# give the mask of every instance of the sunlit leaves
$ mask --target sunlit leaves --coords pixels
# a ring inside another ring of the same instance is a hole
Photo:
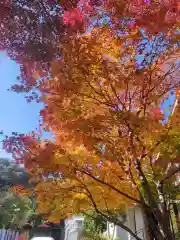
[[[154,196],[158,200],[156,185],[152,180],[154,173],[158,181],[164,173],[159,169],[165,169],[167,165],[161,165],[161,159],[156,160],[156,156],[161,149],[161,144],[168,133],[169,124],[162,124],[164,117],[161,110],[161,105],[169,94],[169,89],[173,89],[179,85],[178,79],[172,77],[173,67],[169,64],[167,69],[162,69],[163,60],[162,56],[157,56],[157,61],[153,60],[151,64],[147,65],[140,70],[137,65],[135,52],[138,48],[138,42],[141,35],[138,28],[134,31],[129,31],[128,35],[120,38],[115,32],[107,28],[96,28],[87,35],[69,38],[61,49],[62,59],[52,63],[51,71],[53,79],[47,78],[44,83],[43,88],[47,95],[44,99],[47,106],[42,113],[45,125],[54,131],[56,138],[54,145],[37,150],[38,155],[30,162],[39,167],[40,171],[36,170],[38,185],[36,190],[39,204],[45,198],[47,203],[39,207],[39,211],[51,212],[51,218],[55,219],[59,216],[67,216],[96,208],[102,211],[112,211],[120,210],[124,203],[131,205],[139,201],[139,190],[148,203],[142,187],[142,178],[136,168],[136,159],[142,158],[142,169],[147,177]],[[163,156],[175,157],[164,152]],[[127,44],[127,41],[133,41],[132,45]],[[100,151],[100,146],[104,146],[104,150]],[[117,199],[111,196],[117,193]],[[154,163],[159,164],[152,169]],[[41,175],[46,176],[41,181]],[[50,191],[54,195],[50,198]],[[153,172],[158,170],[158,174]]]
[[[63,17],[63,23],[68,29],[64,39],[58,43],[59,57],[54,57],[50,67],[46,70],[42,68],[38,76],[36,71],[32,71],[36,80],[22,83],[27,91],[35,88],[45,106],[40,113],[43,121],[41,128],[52,130],[55,139],[44,142],[36,135],[28,136],[16,134],[4,141],[4,147],[22,160],[36,183],[35,193],[39,204],[39,212],[50,213],[50,219],[54,221],[58,218],[82,213],[92,209],[106,217],[123,209],[125,204],[129,206],[140,204],[144,209],[154,214],[164,234],[168,236],[167,227],[162,220],[168,211],[165,203],[163,210],[159,207],[162,200],[160,190],[170,202],[169,185],[163,182],[163,175],[168,173],[168,168],[179,160],[179,117],[176,109],[172,117],[164,114],[166,107],[165,102],[170,101],[169,94],[177,94],[180,86],[179,75],[179,67],[176,60],[179,56],[177,31],[177,19],[166,21],[167,12],[173,9],[171,5],[176,6],[176,1],[163,4],[158,1],[111,1],[99,2],[98,11],[91,0],[87,2],[93,8],[84,12],[84,2],[78,3],[75,0],[71,6],[62,1],[62,7],[65,3],[65,10]],[[102,14],[100,19],[107,17],[106,25],[97,23],[94,28],[95,20],[91,24],[87,21],[88,11],[92,12],[96,17]],[[159,188],[160,183],[164,184],[164,190]]]

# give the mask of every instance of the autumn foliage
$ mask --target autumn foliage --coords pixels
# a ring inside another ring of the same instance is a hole
[[[178,27],[179,17],[179,0],[130,0],[126,1],[108,0],[104,1],[100,0],[92,1],[94,0],[47,0],[31,1],[27,0],[23,1],[19,0],[15,1],[9,0],[0,1],[0,16],[1,20],[0,31],[0,48],[7,51],[9,55],[21,65],[21,71],[20,82],[11,88],[19,92],[26,91],[31,91],[33,87],[37,85],[36,80],[38,73],[42,78],[44,75],[44,71],[48,71],[52,60],[60,55],[60,44],[66,40],[66,36],[84,32],[95,25],[101,25],[103,21],[107,21],[109,25],[119,31],[123,28],[124,31],[127,26],[131,28],[138,26],[146,29],[151,34],[157,34],[163,30],[170,34]]]
[[[64,9],[62,24],[68,28],[63,38],[58,40],[59,57],[53,57],[50,61],[50,67],[41,71],[36,71],[36,79],[24,79],[21,84],[14,86],[13,90],[19,91],[18,87],[27,92],[33,89],[33,93],[30,100],[37,99],[44,103],[44,109],[40,112],[43,119],[41,128],[46,131],[51,130],[55,139],[43,141],[36,133],[29,136],[16,134],[4,140],[4,146],[18,161],[22,161],[36,183],[35,191],[39,205],[39,211],[50,215],[50,221],[76,214],[86,214],[88,210],[94,210],[105,219],[117,224],[129,232],[136,239],[141,239],[119,220],[118,216],[127,206],[132,207],[136,204],[141,206],[148,220],[150,233],[158,240],[165,239],[171,240],[175,238],[171,227],[170,210],[171,203],[178,197],[179,189],[176,184],[176,176],[179,171],[180,157],[179,145],[180,141],[179,122],[179,60],[179,2],[171,0],[163,1],[83,1],[70,3],[66,1],[60,3]],[[39,62],[33,59],[32,63],[37,63],[42,68],[43,57]],[[54,0],[46,4],[54,4]]]

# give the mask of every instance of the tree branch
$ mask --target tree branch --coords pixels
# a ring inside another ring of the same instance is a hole
[[[110,184],[107,183],[100,179],[95,177],[96,176],[91,175],[90,173],[80,169],[76,169],[79,171],[82,173],[83,173],[96,181],[112,189],[116,192],[117,192],[127,198],[130,199],[135,202],[141,205],[142,205],[141,201],[121,191],[115,187]]]
[[[115,219],[112,215],[112,217],[108,215],[108,217],[106,214],[99,210],[94,199],[93,198],[93,197],[90,191],[85,184],[86,188],[87,192],[88,192],[88,196],[91,201],[96,212],[100,215],[106,220],[110,222],[115,224],[115,225],[119,226],[123,229],[125,230],[132,236],[137,240],[142,240],[142,239],[138,237],[135,233],[132,232],[132,230],[123,224],[116,218]]]
[[[180,173],[180,164],[179,166],[174,169],[173,169],[168,173],[167,174],[160,182],[161,182],[162,185],[163,183],[174,175],[178,173],[179,171]]]

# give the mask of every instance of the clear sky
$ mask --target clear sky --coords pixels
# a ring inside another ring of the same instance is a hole
[[[20,72],[19,65],[13,61],[9,59],[5,53],[0,52],[0,79],[1,83],[0,88],[0,130],[4,130],[4,133],[10,135],[12,131],[26,133],[31,131],[35,129],[38,125],[38,120],[40,119],[39,112],[42,106],[41,104],[33,103],[28,104],[24,98],[23,94],[17,94],[13,92],[7,90],[10,86],[16,82],[16,78]],[[6,152],[2,150],[2,147],[0,143],[0,157],[12,157],[6,153]]]

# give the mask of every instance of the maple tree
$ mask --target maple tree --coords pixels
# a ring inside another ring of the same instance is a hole
[[[32,91],[33,87],[38,85],[36,79],[39,73],[42,79],[45,71],[49,71],[51,60],[60,56],[60,42],[66,41],[66,36],[84,32],[95,25],[101,25],[103,21],[112,26],[119,32],[122,28],[122,23],[125,23],[132,28],[137,25],[144,28],[150,32],[156,34],[161,31],[167,31],[171,34],[179,20],[179,13],[180,9],[178,0],[132,0],[125,1],[109,0],[104,1],[100,0],[92,1],[94,0],[42,0],[38,1],[18,0],[14,1],[10,0],[5,0],[0,2],[0,19],[1,17],[0,34],[1,39],[0,48],[6,50],[9,56],[21,65],[21,74],[19,83],[13,86],[12,89],[18,92],[26,91],[24,92]]]
[[[42,127],[46,130],[52,130],[56,140],[43,141],[34,134],[30,136],[15,133],[12,137],[5,139],[4,146],[8,152],[12,152],[14,157],[19,161],[23,161],[36,184],[36,194],[39,205],[39,212],[50,214],[49,221],[59,221],[60,216],[63,217],[81,213],[86,214],[90,210],[94,210],[105,219],[112,222],[126,230],[136,239],[141,239],[119,219],[119,213],[125,210],[126,206],[133,207],[137,204],[141,206],[148,220],[150,231],[155,239],[174,239],[174,235],[171,225],[170,210],[171,204],[179,192],[179,186],[176,186],[176,175],[179,170],[179,122],[178,105],[167,106],[171,94],[178,100],[179,79],[179,47],[178,14],[179,8],[178,1],[166,1],[157,8],[158,1],[136,1],[132,3],[120,1],[106,1],[103,6],[100,0],[98,4],[99,10],[95,13],[104,14],[100,19],[108,19],[105,24],[97,24],[92,30],[85,34],[75,33],[66,35],[66,41],[59,43],[60,51],[60,58],[53,58],[51,68],[39,75],[41,79],[22,82],[22,90],[29,91],[33,86],[46,106],[41,112],[43,119]],[[71,27],[78,26],[76,16],[82,21],[87,16],[71,5],[64,15],[63,24]],[[87,14],[92,14],[90,6],[86,6]],[[123,16],[132,18],[122,20]],[[86,22],[87,27],[94,26]],[[150,26],[155,21],[155,27]],[[176,17],[170,18],[171,14]],[[171,114],[173,107],[175,111]]]
[[[179,117],[177,109],[172,115],[167,115],[162,111],[169,108],[163,106],[172,93],[178,98],[179,80],[179,64],[176,60],[179,55],[178,43],[174,44],[167,43],[161,36],[155,37],[142,47],[144,35],[140,28],[130,29],[127,35],[119,37],[115,31],[107,27],[102,27],[94,29],[86,35],[69,37],[68,41],[63,46],[61,54],[63,60],[56,60],[52,63],[51,76],[47,76],[40,86],[41,95],[46,106],[41,112],[43,119],[43,128],[52,130],[56,138],[56,141],[43,142],[34,135],[26,136],[17,134],[4,142],[6,149],[14,154],[18,159],[22,159],[25,165],[37,183],[35,189],[38,203],[44,202],[39,205],[39,211],[50,214],[49,221],[55,221],[62,217],[82,213],[86,214],[89,209],[94,210],[105,219],[112,222],[126,230],[136,239],[141,239],[119,220],[119,213],[125,210],[126,206],[132,207],[136,204],[140,205],[144,211],[149,223],[150,230],[156,239],[175,239],[171,228],[170,209],[171,203],[179,191],[179,186],[175,186],[176,174],[179,170],[179,141]],[[142,57],[141,61],[136,57],[140,51]],[[169,109],[172,113],[173,105]]]
[[[21,65],[21,76],[19,77],[20,83],[24,83],[26,87],[21,84],[14,87],[18,92],[25,91],[30,91],[35,84],[36,72],[41,72],[45,70],[49,70],[50,64],[53,58],[59,57],[59,42],[63,41],[67,33],[72,34],[76,29],[81,30],[82,26],[81,20],[78,20],[78,15],[76,18],[77,27],[70,28],[68,27],[70,19],[72,19],[72,14],[69,15],[68,12],[73,12],[78,2],[77,0],[56,1],[44,0],[37,1],[21,0],[14,1],[10,0],[5,0],[0,2],[0,17],[1,21],[0,30],[0,39],[1,37],[0,49],[5,50],[11,58]],[[79,14],[79,11],[75,12]]]

